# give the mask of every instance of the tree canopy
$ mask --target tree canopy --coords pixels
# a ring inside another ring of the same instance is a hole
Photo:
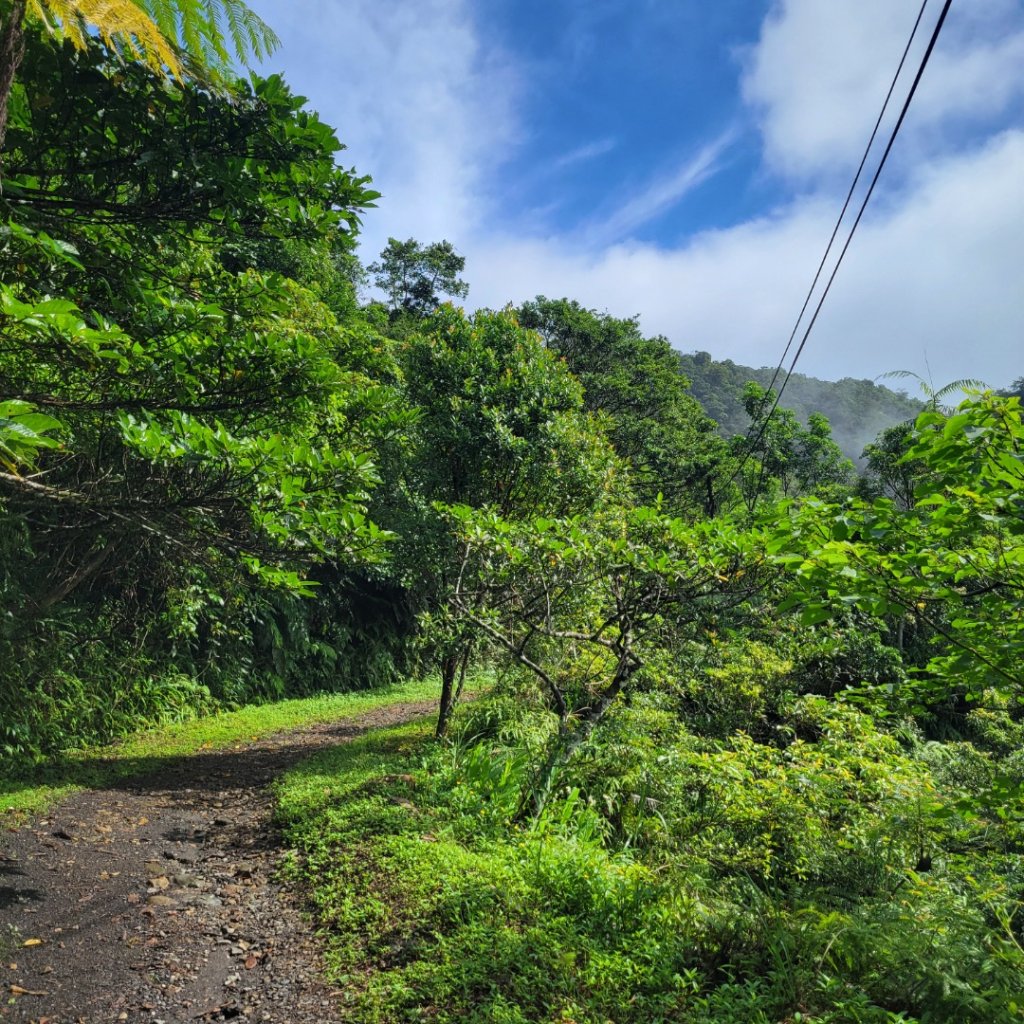
[[[369,265],[367,271],[373,283],[386,294],[391,313],[424,316],[435,310],[445,295],[455,298],[465,298],[468,294],[468,285],[457,276],[464,271],[465,258],[459,255],[448,240],[422,245],[412,238],[404,241],[389,237],[387,245],[380,255],[379,261]]]

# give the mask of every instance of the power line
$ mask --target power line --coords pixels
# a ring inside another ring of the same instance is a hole
[[[822,273],[865,167],[896,86],[917,33],[924,14],[930,0],[923,0],[896,70],[890,83],[883,103],[833,229],[827,245],[810,286],[784,350],[767,389],[772,391],[781,371]]]
[[[756,437],[749,444],[742,460],[730,478],[729,483],[736,479],[764,434],[787,386],[858,227],[892,149],[932,54],[953,1],[945,0],[943,7],[898,118],[890,134],[888,142],[832,271],[802,337],[782,385],[775,397],[770,412],[763,419]],[[785,350],[769,387],[769,392],[778,377],[826,261],[875,138],[886,108],[902,69],[928,0],[924,0],[911,34],[857,173],[823,258]]]
[[[953,0],[946,0],[925,53],[891,136],[852,226],[812,317],[805,331],[778,395],[774,408],[777,408],[779,400],[803,350],[826,298],[869,202],[901,128],[935,46]]]

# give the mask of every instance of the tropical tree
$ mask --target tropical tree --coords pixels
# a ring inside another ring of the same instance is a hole
[[[445,728],[471,648],[461,619],[452,614],[452,597],[461,565],[460,549],[446,509],[451,505],[495,508],[510,521],[541,514],[568,514],[592,510],[616,484],[620,466],[593,420],[583,412],[580,385],[533,331],[523,329],[510,312],[481,312],[472,318],[445,304],[399,347],[407,401],[417,416],[399,472],[405,485],[399,503],[377,518],[400,536],[396,557],[406,568],[406,582],[424,615],[425,635],[438,662],[443,685],[438,732]]]
[[[371,263],[367,269],[374,284],[387,294],[390,312],[393,318],[405,314],[421,317],[428,315],[440,305],[443,294],[455,298],[464,298],[468,293],[468,284],[459,278],[465,267],[465,258],[456,252],[452,243],[446,240],[424,245],[411,238],[405,241],[390,238],[377,263]]]
[[[635,318],[618,318],[588,309],[569,299],[553,300],[540,296],[516,310],[522,325],[537,331],[583,385],[586,410],[604,416],[608,435],[618,455],[630,463],[640,502],[653,503],[661,493],[668,506],[677,511],[713,511],[716,501],[711,483],[715,468],[726,453],[724,443],[715,430],[715,426],[689,392],[689,381],[680,368],[678,355],[664,337],[645,338]]]
[[[26,22],[37,24],[48,33],[62,36],[78,50],[85,50],[93,33],[99,36],[118,56],[143,63],[157,74],[181,80],[198,78],[209,83],[230,67],[233,57],[243,63],[266,56],[278,43],[273,31],[240,0],[10,0],[0,7],[0,152],[4,147],[11,91],[25,51]]]
[[[1007,388],[1000,391],[1000,394],[1007,397],[1017,397],[1024,401],[1024,375],[1015,379],[1013,383]]]
[[[950,397],[962,392],[983,391],[989,386],[983,381],[976,378],[963,378],[951,381],[944,385],[938,386],[911,370],[894,370],[880,375],[880,379],[911,379],[916,380],[925,399],[926,406],[934,411],[949,413],[950,407],[944,403]]]
[[[401,649],[377,624],[353,579],[379,576],[387,538],[366,518],[366,501],[376,485],[375,451],[401,418],[384,380],[394,378],[382,340],[347,310],[339,269],[352,249],[362,210],[376,197],[364,179],[336,164],[339,140],[276,76],[238,84],[232,94],[192,86],[172,87],[139,62],[122,62],[97,38],[69,59],[69,44],[30,30],[9,126],[0,246],[0,573],[0,738],[20,750],[52,749],[69,738],[54,705],[35,699],[42,687],[53,700],[79,686],[104,710],[82,734],[99,741],[134,712],[125,692],[140,692],[170,676],[195,680],[188,702],[265,696],[384,678]]]

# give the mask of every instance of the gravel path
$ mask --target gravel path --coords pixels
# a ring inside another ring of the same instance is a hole
[[[341,1019],[341,993],[322,981],[316,941],[292,893],[272,879],[282,851],[271,821],[272,801],[267,789],[270,781],[317,749],[430,713],[433,702],[394,705],[353,719],[313,727],[226,750],[189,756],[156,774],[130,779],[110,789],[80,793],[60,805],[48,816],[5,836],[0,851],[0,1022],[46,1024],[103,1024],[122,1021],[174,1024],[230,1020],[292,1024],[327,1024]]]

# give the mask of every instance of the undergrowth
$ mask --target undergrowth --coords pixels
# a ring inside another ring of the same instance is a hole
[[[613,1024],[848,1024],[1001,1024],[1022,1019],[1024,964],[1018,909],[1024,886],[1019,824],[963,816],[946,778],[930,773],[935,751],[901,746],[853,708],[806,696],[791,702],[777,742],[756,742],[744,733],[706,738],[689,732],[665,699],[645,698],[619,711],[562,778],[560,792],[538,821],[518,826],[512,819],[532,756],[550,731],[550,718],[524,701],[496,696],[463,711],[452,743],[437,746],[424,725],[402,726],[318,755],[289,774],[279,787],[279,819],[290,847],[284,873],[308,890],[327,943],[330,974],[347,992],[349,1020],[377,1024],[406,1021]]]

